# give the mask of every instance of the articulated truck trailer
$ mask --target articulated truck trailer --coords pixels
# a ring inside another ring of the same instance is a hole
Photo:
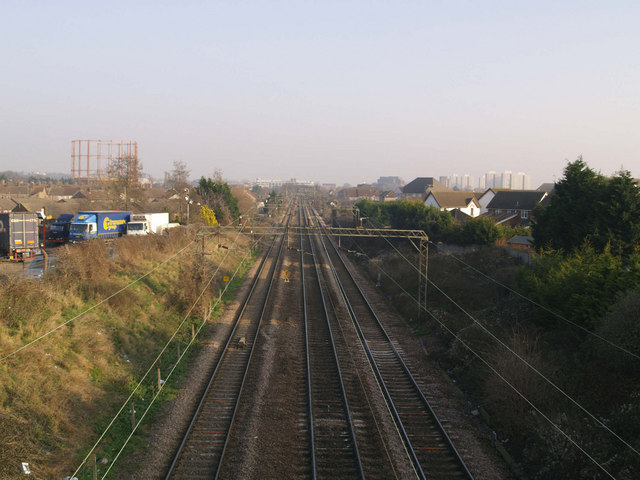
[[[6,255],[12,260],[19,260],[34,256],[39,246],[38,224],[39,224],[38,218],[36,213],[28,212],[8,212],[6,213],[0,213],[0,254]]]
[[[123,236],[126,232],[126,226],[131,216],[131,212],[125,211],[87,211],[83,212],[79,212],[71,223],[69,231],[69,241],[76,242],[96,238],[107,238]]]

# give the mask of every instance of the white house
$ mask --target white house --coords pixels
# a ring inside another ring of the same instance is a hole
[[[425,200],[425,205],[438,208],[442,211],[449,211],[457,209],[471,217],[476,217],[480,215],[480,205],[472,192],[460,191],[436,191],[432,190],[428,194]]]

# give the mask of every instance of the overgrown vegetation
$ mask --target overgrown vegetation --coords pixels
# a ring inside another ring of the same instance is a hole
[[[215,179],[201,177],[197,188],[197,192],[200,196],[204,204],[213,210],[217,219],[226,223],[230,223],[238,219],[240,213],[237,200],[233,195],[228,184],[222,180],[221,174],[218,174]]]
[[[639,189],[624,171],[609,179],[592,172],[581,159],[569,164],[550,205],[537,210],[534,232],[540,249],[532,264],[524,266],[495,247],[459,257],[432,254],[429,265],[428,316],[416,321],[417,272],[380,242],[361,242],[371,259],[365,263],[374,279],[380,271],[393,272],[394,281],[382,277],[382,287],[417,331],[431,356],[443,366],[469,396],[470,410],[478,405],[501,443],[522,466],[528,479],[610,478],[605,470],[617,479],[635,479],[640,468],[640,457],[621,440],[638,449],[640,442],[640,257],[637,232],[640,227]],[[398,221],[414,223],[428,216],[420,205],[406,205]],[[371,207],[364,203],[364,214],[384,219],[395,207]],[[448,226],[446,220],[431,220],[432,233],[445,239]],[[406,249],[402,254],[411,260],[416,253]],[[488,239],[490,230],[480,232],[480,236]],[[499,284],[515,289],[521,296]],[[397,221],[388,217],[387,225]]]
[[[216,216],[212,209],[205,205],[200,207],[200,218],[204,224],[204,225],[209,226],[214,226],[218,225],[218,220],[217,222]]]
[[[540,302],[547,302],[518,282],[526,272],[535,272],[541,285],[551,295],[557,287],[536,268],[531,269],[496,246],[460,256],[437,254],[430,256],[429,275],[433,282],[427,292],[429,315],[417,317],[417,271],[398,255],[380,244],[360,242],[370,258],[361,256],[361,263],[372,279],[381,278],[381,288],[416,331],[431,358],[442,366],[467,394],[471,411],[479,407],[487,416],[499,442],[521,466],[528,478],[609,478],[553,426],[558,427],[618,479],[633,479],[640,466],[640,458],[548,382],[544,376],[629,443],[637,446],[640,439],[640,361],[626,353],[537,307],[466,266],[470,266]],[[602,280],[615,283],[616,273],[624,273],[631,285],[634,273],[621,268],[617,257],[601,258],[592,252],[582,252],[582,258],[565,259],[573,266],[562,269],[565,301],[563,316],[575,323],[586,325],[598,335],[636,355],[640,355],[640,290],[635,286],[615,295],[607,287],[584,299],[599,309],[597,314],[581,306],[581,293],[590,281],[594,287]],[[396,245],[407,259],[414,260],[417,253],[410,248]],[[557,293],[556,300],[561,306],[563,294]],[[553,422],[549,423],[533,406]],[[391,272],[393,280],[383,274]]]
[[[622,171],[611,177],[606,177],[590,168],[581,157],[565,167],[564,176],[557,184],[549,206],[538,206],[535,212],[533,234],[538,248],[549,248],[570,253],[581,248],[586,242],[598,252],[602,252],[606,249],[617,255],[629,255],[637,250],[640,239],[640,196],[638,187],[629,171]]]
[[[58,272],[44,280],[4,279],[1,286],[3,294],[0,298],[0,356],[4,356],[69,320],[67,325],[0,363],[0,434],[3,438],[0,453],[0,478],[23,478],[18,473],[19,462],[28,462],[34,474],[41,478],[63,478],[71,474],[155,359],[174,332],[178,332],[170,348],[161,356],[151,375],[136,392],[133,401],[140,415],[152,398],[157,380],[155,368],[160,368],[163,376],[176,364],[178,343],[183,349],[191,339],[191,324],[199,325],[204,317],[211,314],[211,300],[223,286],[222,276],[231,274],[242,257],[248,252],[245,240],[239,241],[245,246],[232,252],[209,247],[207,256],[197,255],[193,229],[172,229],[169,236],[123,237],[110,245],[93,241],[61,249]],[[125,408],[95,453],[110,462],[131,430],[129,408]],[[181,327],[177,330],[216,266],[229,253],[217,276]],[[175,387],[167,383],[159,400],[165,400],[175,394]],[[161,263],[187,245],[192,245],[172,261]],[[139,448],[142,442],[135,437],[129,448]],[[84,469],[80,478],[91,478],[90,470]],[[95,306],[92,310],[79,318],[80,313]],[[124,290],[133,280],[140,280]],[[116,465],[114,478],[119,478]]]
[[[619,295],[630,289],[637,288],[640,284],[640,254],[635,253],[628,257],[616,255],[607,247],[601,252],[597,252],[590,244],[586,244],[583,249],[564,255],[558,252],[545,252],[533,263],[532,268],[523,271],[520,280],[521,291],[526,291],[543,305],[586,328],[592,329],[600,326],[604,316],[612,304],[616,302]],[[541,322],[551,320],[553,325],[557,325],[558,321],[548,318],[547,312],[540,311]]]

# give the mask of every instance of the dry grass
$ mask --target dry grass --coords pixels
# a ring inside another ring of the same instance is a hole
[[[19,462],[29,462],[36,478],[63,478],[71,473],[80,462],[80,454],[97,439],[97,422],[111,416],[119,407],[142,371],[146,370],[174,330],[195,297],[198,288],[221,260],[223,253],[209,247],[205,260],[194,255],[195,248],[190,247],[173,261],[160,265],[163,261],[193,241],[195,231],[187,228],[173,229],[168,236],[125,237],[109,245],[97,240],[61,248],[57,274],[43,281],[25,280],[4,280],[0,286],[3,294],[0,298],[0,356],[4,356],[108,297],[155,267],[160,268],[106,302],[38,342],[0,363],[0,479],[22,478],[18,469]],[[219,275],[226,275],[246,251],[246,240],[241,249],[230,256]],[[210,301],[220,284],[214,281],[204,301]]]

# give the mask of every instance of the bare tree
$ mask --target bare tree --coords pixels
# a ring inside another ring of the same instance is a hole
[[[186,163],[181,161],[175,160],[173,162],[173,169],[169,172],[165,172],[165,186],[169,189],[180,190],[180,191],[187,187],[189,178],[190,171],[187,168]]]
[[[145,199],[139,182],[142,170],[142,164],[134,157],[128,156],[117,157],[112,160],[107,169],[109,181],[108,191],[110,192],[111,201],[115,207],[121,207],[125,209],[129,209],[132,203],[136,202],[140,203]]]

